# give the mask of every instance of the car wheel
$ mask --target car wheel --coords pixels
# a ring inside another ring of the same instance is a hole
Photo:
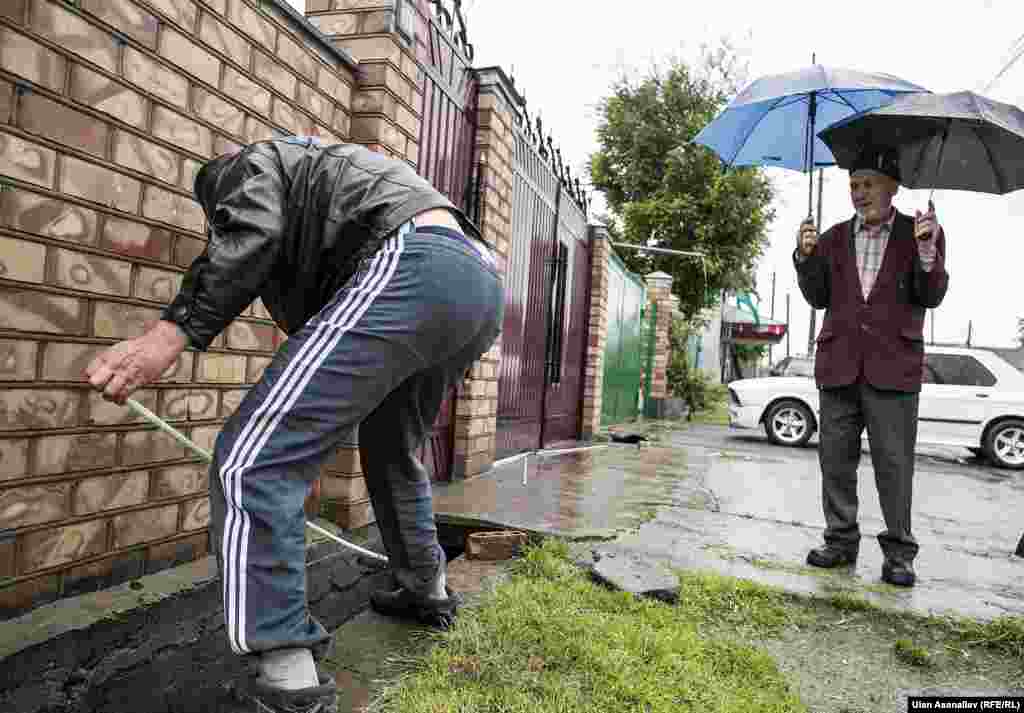
[[[966,449],[973,454],[972,455],[979,459],[985,457],[985,452],[984,448],[978,447],[970,447]]]
[[[1015,470],[1024,469],[1024,421],[1012,419],[1000,423],[991,429],[986,439],[985,446],[986,455],[996,466]]]
[[[778,445],[797,447],[805,445],[813,434],[813,416],[807,407],[797,401],[782,401],[772,407],[765,418],[765,429],[769,440]]]

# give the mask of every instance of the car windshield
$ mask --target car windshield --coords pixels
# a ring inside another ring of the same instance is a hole
[[[814,377],[814,362],[810,360],[794,359],[787,367],[786,372],[786,376],[805,377]]]

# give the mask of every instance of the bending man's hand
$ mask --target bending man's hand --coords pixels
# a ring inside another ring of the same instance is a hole
[[[176,325],[170,322],[160,321],[145,334],[134,339],[119,342],[98,355],[88,366],[85,373],[92,387],[101,392],[104,399],[122,405],[135,390],[156,380],[174,363],[187,345],[187,338]]]

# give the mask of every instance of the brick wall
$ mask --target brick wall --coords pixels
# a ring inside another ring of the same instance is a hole
[[[599,226],[590,226],[589,231],[591,246],[591,276],[588,332],[584,368],[584,401],[582,407],[581,439],[590,440],[600,430],[602,410],[602,393],[604,385],[604,360],[609,327],[608,306],[608,275],[611,247],[607,230]]]
[[[660,417],[661,404],[668,395],[666,374],[669,351],[669,327],[671,322],[673,309],[671,290],[673,278],[664,272],[655,272],[645,276],[649,304],[656,305],[655,345],[650,394],[651,403],[645,404],[645,414]]]
[[[203,555],[207,549],[207,470],[171,439],[145,426],[126,409],[106,403],[84,388],[83,370],[95,353],[116,341],[140,334],[174,295],[185,269],[204,248],[204,215],[189,193],[196,170],[209,158],[278,131],[318,135],[329,141],[349,139],[355,64],[303,26],[303,21],[274,2],[166,0],[1,0],[0,11],[0,616],[6,617],[32,605],[106,585]],[[157,384],[138,393],[139,400],[209,449],[222,424],[266,365],[283,337],[258,301],[215,341],[208,354],[185,353]]]

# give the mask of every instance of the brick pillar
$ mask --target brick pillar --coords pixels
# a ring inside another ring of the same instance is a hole
[[[606,227],[593,225],[588,228],[591,252],[591,278],[588,333],[584,370],[584,398],[582,416],[581,438],[588,442],[600,429],[601,421],[604,360],[608,329],[608,268],[611,248]]]
[[[512,154],[514,149],[513,124],[517,113],[515,99],[517,95],[506,75],[500,68],[486,68],[477,71],[479,83],[477,142],[477,160],[481,187],[480,204],[480,223],[484,239],[496,249],[499,273],[505,274],[511,230]],[[459,479],[472,477],[490,469],[495,457],[495,444],[499,365],[501,354],[501,337],[474,366],[460,388],[455,413],[455,446],[451,477]]]
[[[339,113],[333,127],[350,142],[364,144],[369,148],[394,158],[401,158],[416,167],[419,151],[421,92],[417,81],[420,71],[415,56],[413,43],[395,31],[393,2],[383,0],[372,7],[349,0],[307,0],[307,19],[323,33],[334,46],[345,51],[359,62],[359,70],[351,99],[351,114]],[[342,528],[353,529],[368,525],[375,520],[363,478],[357,445],[343,446],[324,469],[320,494],[320,513]],[[407,3],[417,38],[422,41],[426,34],[422,27],[425,19],[421,12]],[[356,432],[349,441],[357,443]]]
[[[669,346],[668,333],[673,311],[671,290],[673,279],[670,275],[659,271],[646,276],[648,303],[657,307],[655,330],[655,347],[650,396],[644,407],[644,415],[649,418],[661,418],[664,411],[664,400],[668,397],[666,371],[667,367]]]
[[[360,143],[391,157],[403,158],[415,166],[418,161],[420,128],[421,94],[417,79],[420,72],[412,40],[395,31],[393,2],[383,0],[374,7],[348,0],[307,0],[307,18],[337,47],[346,51],[359,62],[359,74],[352,98],[350,126],[335,126],[351,143]],[[417,3],[405,3],[418,42],[423,42],[427,34],[423,28],[426,19]]]

